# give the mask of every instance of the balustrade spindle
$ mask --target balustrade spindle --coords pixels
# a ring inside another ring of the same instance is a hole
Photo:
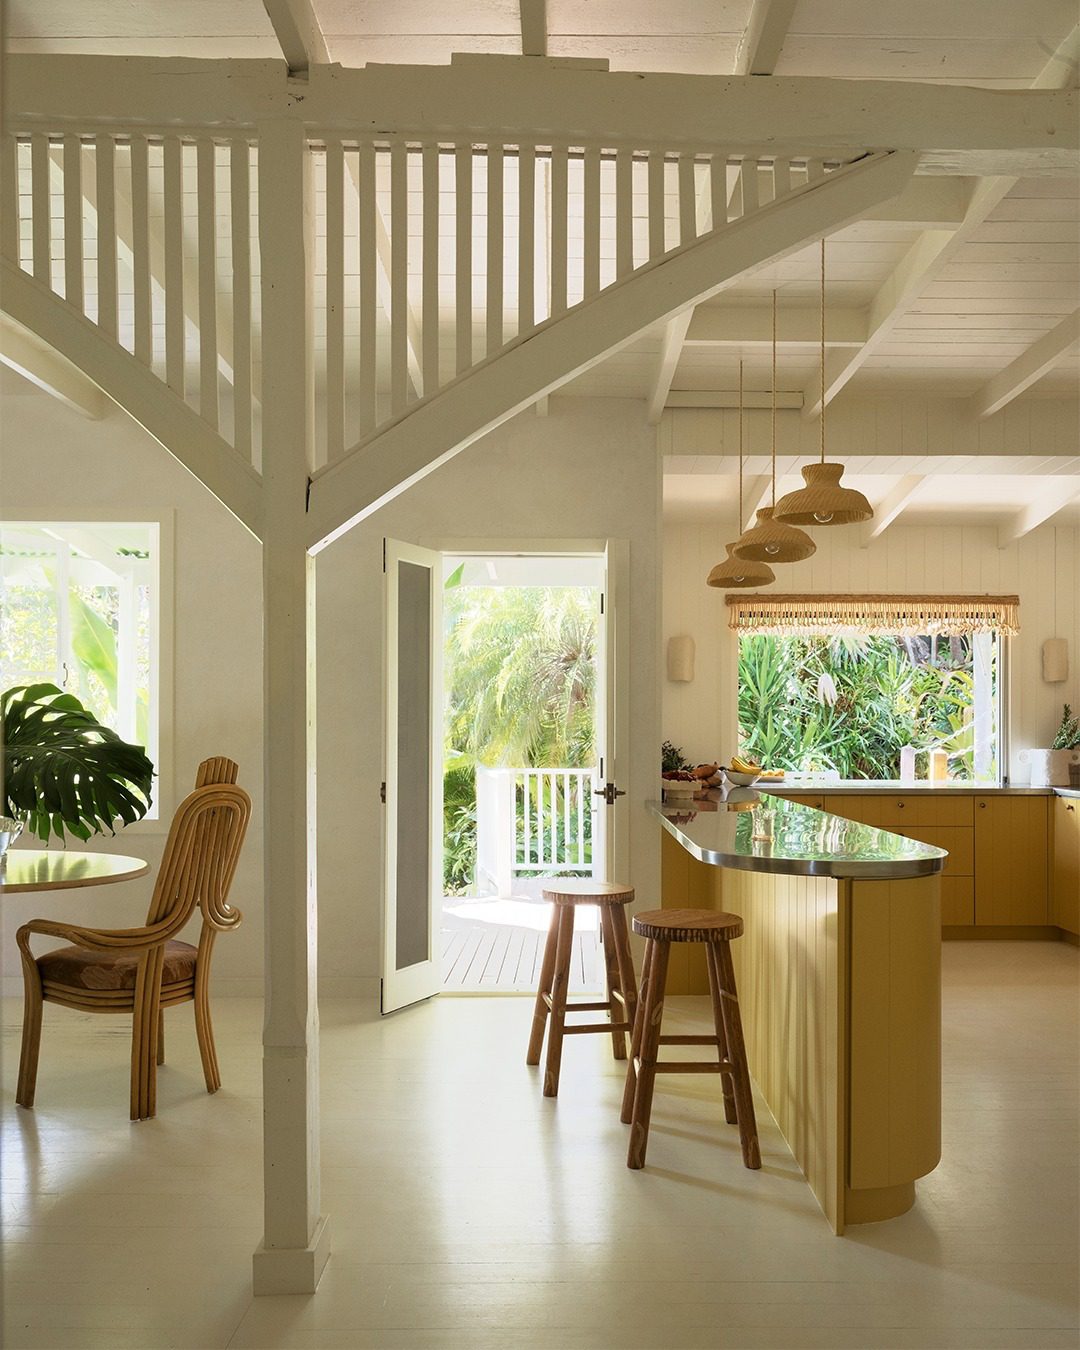
[[[375,151],[369,143],[360,146],[358,181],[359,209],[358,235],[360,298],[358,398],[360,435],[365,436],[373,430],[377,420],[376,368],[376,315],[378,302],[376,288],[376,230]]]
[[[216,252],[216,147],[209,137],[200,137],[196,144],[196,157],[198,269],[199,414],[216,431],[219,417],[217,311],[218,296]]]
[[[648,257],[650,261],[662,256],[666,250],[665,226],[666,194],[666,164],[663,151],[649,151],[648,158],[647,191],[648,199]]]
[[[624,147],[617,149],[615,167],[615,218],[616,274],[620,279],[629,275],[634,269],[633,196],[633,158],[630,150]]]
[[[455,278],[455,305],[456,321],[455,338],[456,354],[455,368],[458,376],[469,369],[473,362],[472,287],[473,151],[471,142],[457,144],[455,151],[455,233],[456,255]]]
[[[440,386],[439,292],[441,272],[439,254],[440,228],[440,152],[438,143],[428,142],[422,146],[422,286],[421,309],[422,348],[422,395],[429,398]]]
[[[759,195],[758,162],[754,159],[743,158],[740,174],[741,191],[741,214],[745,216],[751,214],[759,208]]]
[[[230,143],[230,191],[233,327],[233,363],[234,447],[249,460],[252,453],[252,359],[251,346],[250,149],[246,140],[235,140]]]
[[[134,356],[148,367],[153,363],[153,319],[148,202],[148,145],[144,136],[133,135],[130,144],[130,174],[131,192]]]
[[[95,177],[97,229],[97,322],[107,336],[116,340],[118,329],[117,254],[115,159],[115,148],[112,136],[98,134],[95,144]]]
[[[326,454],[332,460],[343,453],[345,447],[344,354],[344,153],[341,141],[336,138],[328,138],[325,151],[325,221],[326,272],[325,316],[326,364],[325,378]]]
[[[599,146],[586,147],[583,165],[583,298],[588,298],[599,291],[601,278],[600,267],[601,241],[601,163]]]
[[[4,135],[0,144],[0,252],[6,257],[17,263],[19,262],[20,210],[18,184],[18,147],[15,137]]]
[[[504,344],[504,310],[503,295],[504,275],[504,147],[497,142],[487,146],[486,219],[487,226],[486,249],[486,291],[485,352],[490,356],[497,352]]]
[[[66,134],[63,139],[64,296],[67,301],[80,311],[84,310],[84,274],[82,168],[82,141],[78,135]]]
[[[531,146],[519,146],[518,158],[518,336],[527,333],[535,327],[535,149]]]
[[[408,176],[407,147],[404,141],[393,140],[390,150],[390,199],[391,264],[390,353],[391,414],[395,417],[406,410],[409,394],[408,339],[409,335],[408,280]]]
[[[567,146],[552,146],[550,164],[551,178],[550,197],[549,316],[558,316],[567,310],[568,240],[568,155]]]
[[[678,164],[679,236],[679,247],[685,247],[697,238],[697,191],[694,156],[688,152],[679,155]]]
[[[36,280],[51,288],[52,284],[51,236],[51,193],[49,159],[50,146],[48,137],[42,133],[34,133],[31,137],[31,202],[33,274]]]
[[[772,179],[773,183],[773,201],[791,192],[791,165],[787,159],[775,159],[773,165]]]
[[[168,136],[164,142],[163,158],[165,301],[165,354],[166,384],[181,397],[185,396],[186,374],[183,248],[183,160],[181,141],[175,136]]]

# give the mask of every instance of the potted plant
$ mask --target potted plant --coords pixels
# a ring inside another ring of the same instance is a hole
[[[52,835],[64,841],[66,832],[83,841],[95,833],[114,832],[117,819],[125,825],[144,817],[150,805],[154,768],[142,747],[123,741],[116,732],[100,724],[78,699],[49,682],[9,688],[0,699],[3,741],[3,813],[47,843]]]
[[[1049,748],[1034,748],[1021,753],[1021,759],[1027,758],[1031,763],[1030,785],[1040,787],[1069,785],[1069,763],[1080,761],[1080,720],[1072,714],[1070,705],[1065,703],[1061,723]]]

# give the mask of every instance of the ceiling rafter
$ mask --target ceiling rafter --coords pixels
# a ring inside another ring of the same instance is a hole
[[[772,74],[779,59],[796,5],[797,0],[754,0],[748,24],[737,50],[734,73],[738,75],[766,76]]]
[[[74,365],[13,321],[6,315],[0,314],[0,362],[79,413],[93,420],[102,419],[108,411],[109,401],[97,385]]]
[[[1006,367],[995,375],[971,397],[971,414],[978,419],[985,418],[999,411],[1057,365],[1061,359],[1080,348],[1080,309],[1065,318]]]
[[[982,179],[975,187],[963,219],[955,230],[939,229],[925,231],[916,240],[879,289],[871,305],[869,329],[865,343],[850,355],[826,360],[825,403],[830,402],[866,362],[889,338],[911,306],[938,276],[960,247],[1017,184],[1018,177],[995,175]],[[1080,42],[1080,25],[1076,25],[1056,50],[1031,86],[1032,90],[1069,88],[1075,80],[1077,47]],[[805,389],[804,416],[819,416],[822,404],[820,389],[812,386]]]
[[[329,63],[330,57],[320,25],[309,0],[263,0],[264,7],[272,25],[291,77],[306,78],[312,65]]]
[[[522,56],[546,57],[548,53],[548,32],[546,0],[519,0]]]
[[[924,481],[924,475],[918,474],[903,475],[879,504],[875,507],[873,518],[861,527],[860,546],[865,549],[878,538],[897,520],[916,494]]]
[[[1065,509],[1069,505],[1080,500],[1080,478],[1067,477],[1054,480],[1051,487],[1035,501],[1030,503],[1015,514],[1009,522],[998,527],[998,549],[1006,549]]]

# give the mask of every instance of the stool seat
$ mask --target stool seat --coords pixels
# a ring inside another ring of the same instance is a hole
[[[655,1080],[657,1074],[684,1073],[716,1073],[720,1074],[726,1122],[738,1125],[743,1163],[750,1170],[762,1166],[730,942],[743,933],[743,921],[739,915],[700,909],[669,909],[644,912],[633,918],[634,931],[647,939],[620,1119],[632,1126],[626,1164],[635,1171],[645,1165]],[[692,942],[704,944],[714,1024],[713,1035],[661,1033],[670,947],[675,942]],[[666,1045],[715,1047],[715,1061],[659,1060],[659,1049]]]
[[[635,888],[617,883],[606,883],[587,878],[560,878],[553,881],[551,885],[544,887],[542,893],[545,900],[560,905],[592,904],[597,905],[624,905],[633,901]]]
[[[563,1043],[565,1035],[598,1033],[611,1035],[614,1059],[627,1058],[626,1036],[632,1031],[637,1009],[637,988],[629,943],[629,934],[624,907],[634,901],[634,887],[616,883],[607,883],[588,878],[556,878],[543,888],[543,897],[552,903],[550,927],[545,947],[526,1061],[527,1065],[539,1065],[545,1032],[548,1042],[543,1084],[544,1096],[553,1097],[558,1093]],[[606,975],[607,997],[602,1001],[568,1003],[567,997],[571,965],[576,906],[598,905]],[[605,1012],[609,1020],[575,1024],[566,1022],[568,1013]]]
[[[743,922],[740,916],[730,913],[706,911],[695,909],[667,909],[642,912],[632,919],[633,931],[641,936],[671,942],[717,942],[728,941],[743,935]]]

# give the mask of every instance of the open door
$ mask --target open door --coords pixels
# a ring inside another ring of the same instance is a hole
[[[389,539],[384,543],[385,599],[385,801],[383,957],[381,991],[382,1013],[388,1013],[434,995],[440,989],[439,915],[442,885],[442,613],[441,554]]]
[[[597,879],[621,882],[629,881],[629,851],[627,791],[629,728],[629,709],[626,695],[629,667],[629,635],[626,617],[629,553],[627,541],[610,540],[605,550],[598,630],[598,696],[596,700],[596,735],[597,761],[594,784],[593,849]]]

